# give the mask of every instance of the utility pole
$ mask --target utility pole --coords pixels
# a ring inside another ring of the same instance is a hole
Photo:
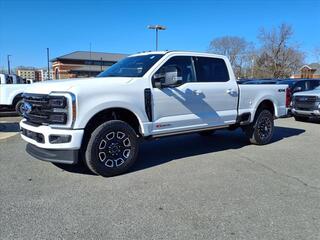
[[[50,80],[50,71],[49,56],[49,48],[47,48],[47,80]]]
[[[8,54],[7,57],[8,70],[8,74],[11,74],[10,63],[10,59],[11,55]]]
[[[149,25],[148,28],[149,29],[155,30],[156,36],[156,52],[158,49],[158,31],[161,30],[166,30],[166,27],[165,26],[157,25]]]

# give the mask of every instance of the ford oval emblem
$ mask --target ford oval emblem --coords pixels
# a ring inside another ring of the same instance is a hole
[[[24,102],[22,109],[24,114],[29,114],[32,110],[32,105],[30,103]]]

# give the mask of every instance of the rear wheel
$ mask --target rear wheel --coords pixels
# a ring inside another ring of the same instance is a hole
[[[249,139],[252,144],[261,145],[262,145],[266,144],[270,142],[272,138],[274,130],[274,120],[273,115],[269,110],[265,109],[259,111],[256,115],[254,122],[244,128],[244,130]]]
[[[132,127],[123,121],[113,120],[104,123],[94,130],[89,140],[85,154],[85,161],[89,169],[96,174],[107,177],[118,175],[125,172],[133,165],[137,158],[138,154],[138,139],[136,134]]]
[[[297,121],[307,121],[308,119],[308,117],[300,116],[294,116],[294,119]]]

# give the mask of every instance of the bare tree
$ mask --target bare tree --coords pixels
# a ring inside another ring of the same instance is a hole
[[[245,76],[247,72],[247,68],[251,66],[251,62],[253,51],[254,53],[254,48],[253,44],[247,41],[243,38],[235,36],[225,36],[223,37],[216,38],[211,41],[209,47],[208,52],[225,55],[229,58],[231,64],[234,69],[236,77],[241,77]]]
[[[319,63],[320,63],[320,47],[315,47],[313,53],[314,56],[316,61]]]
[[[291,76],[293,72],[297,70],[303,64],[304,58],[304,54],[300,51],[298,46],[290,43],[290,41],[293,35],[293,30],[291,26],[286,24],[281,24],[278,28],[274,28],[270,31],[266,31],[265,29],[262,29],[258,37],[260,41],[262,46],[260,50],[259,54],[256,60],[255,69],[256,77],[261,77],[282,78]]]

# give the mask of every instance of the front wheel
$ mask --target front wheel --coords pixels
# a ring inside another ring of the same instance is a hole
[[[16,103],[15,108],[16,113],[18,113],[21,117],[23,114],[23,104],[24,104],[23,100],[20,100]]]
[[[265,109],[257,113],[254,122],[244,128],[244,130],[249,139],[252,144],[261,145],[262,145],[266,144],[270,142],[272,138],[274,130],[274,120],[273,115],[270,111]]]
[[[113,120],[104,123],[95,129],[90,138],[85,154],[85,161],[88,167],[92,172],[105,177],[109,177],[121,174],[125,172],[133,165],[137,158],[139,145],[137,135],[131,126],[122,121],[117,120]]]

